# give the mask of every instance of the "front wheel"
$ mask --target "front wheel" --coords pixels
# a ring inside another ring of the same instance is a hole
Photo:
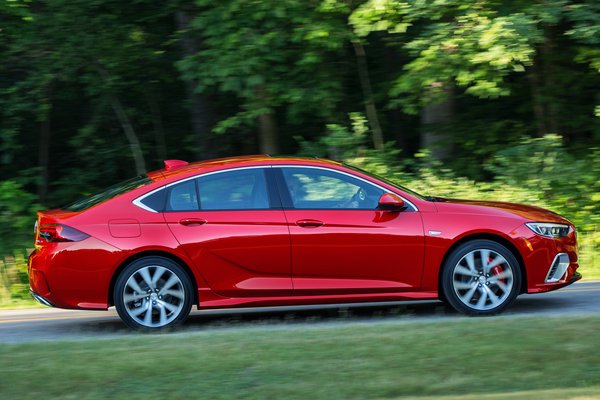
[[[128,265],[120,274],[116,282],[114,290],[114,304],[121,319],[129,326],[135,329],[157,329],[175,325],[184,321],[189,314],[193,300],[193,287],[189,277],[182,267],[173,261],[162,257],[153,257],[140,258]]]
[[[442,285],[445,296],[450,304],[458,311],[471,315],[487,315],[501,312],[512,303],[519,293],[521,285],[521,273],[518,262],[512,253],[505,247],[496,242],[488,240],[473,240],[458,247],[452,252],[443,266],[442,277]]]

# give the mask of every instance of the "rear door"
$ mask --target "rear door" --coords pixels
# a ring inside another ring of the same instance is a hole
[[[411,204],[404,212],[377,211],[378,200],[386,190],[349,174],[327,168],[303,166],[282,166],[273,168],[278,174],[278,181],[289,226],[292,248],[292,273],[295,295],[310,295],[374,293],[409,291],[419,288],[422,275],[424,255],[424,240],[422,220],[419,211]]]
[[[246,167],[209,173],[169,185],[164,217],[174,235],[214,291],[226,297],[239,297],[277,295],[288,295],[292,291],[289,232],[277,193],[269,190],[271,178],[269,167]]]

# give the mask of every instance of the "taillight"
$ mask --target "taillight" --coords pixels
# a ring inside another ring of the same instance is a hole
[[[58,224],[42,224],[39,228],[37,244],[56,242],[77,242],[85,239],[89,237],[89,235],[66,225]]]

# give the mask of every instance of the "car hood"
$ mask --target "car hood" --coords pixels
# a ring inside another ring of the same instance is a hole
[[[436,206],[439,212],[446,212],[464,214],[475,214],[505,216],[518,216],[530,221],[543,222],[550,222],[570,224],[570,221],[556,213],[539,207],[506,202],[468,200],[436,198]]]

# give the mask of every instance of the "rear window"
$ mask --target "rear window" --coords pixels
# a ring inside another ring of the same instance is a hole
[[[77,212],[82,211],[108,200],[130,191],[146,185],[153,182],[147,175],[141,175],[136,177],[109,187],[96,194],[77,200],[77,201],[62,208],[63,210]]]

